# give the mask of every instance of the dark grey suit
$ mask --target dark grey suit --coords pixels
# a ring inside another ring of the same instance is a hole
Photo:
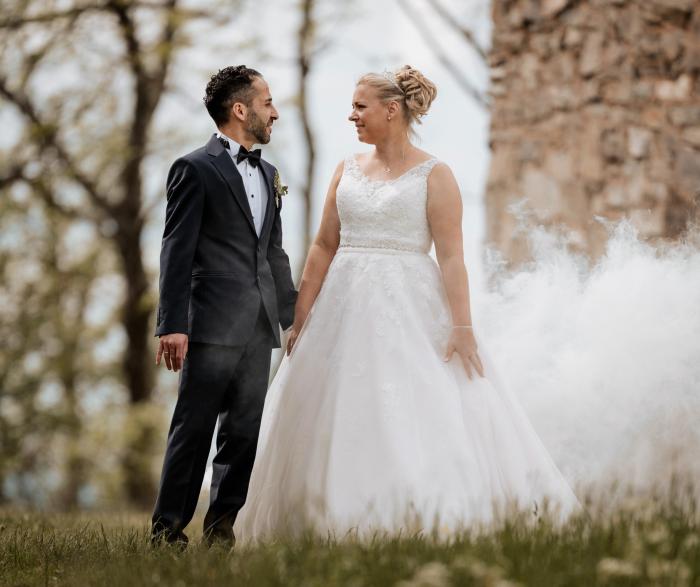
[[[273,184],[275,168],[262,159],[260,164],[261,178],[267,187],[267,205],[259,238],[256,233],[242,178],[230,156],[214,135],[206,146],[180,158],[172,165],[167,182],[167,209],[160,261],[160,295],[156,334],[188,333],[190,347],[181,374],[178,397],[170,429],[158,498],[153,516],[154,531],[176,536],[192,520],[205,470],[208,453],[217,418],[219,423],[210,505],[204,528],[230,528],[245,498],[256,449],[263,404],[268,381],[271,349],[280,346],[279,324],[284,330],[292,324],[296,296],[287,255],[282,248],[281,197],[278,206]]]

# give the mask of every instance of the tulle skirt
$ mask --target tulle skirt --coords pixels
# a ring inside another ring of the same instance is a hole
[[[233,526],[239,543],[312,532],[334,535],[436,531],[447,535],[465,526],[488,522],[511,506],[535,511],[547,503],[562,516],[579,507],[576,498],[537,436],[514,395],[501,383],[495,365],[475,332],[486,377],[469,379],[458,355],[449,362],[443,360],[452,321],[438,266],[428,254],[393,250],[341,247],[333,260],[321,290],[290,357],[285,357],[268,391],[247,501]]]

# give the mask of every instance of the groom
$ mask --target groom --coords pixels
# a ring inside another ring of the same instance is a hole
[[[156,334],[160,339],[155,363],[164,360],[168,370],[181,371],[177,401],[170,428],[158,496],[152,520],[152,541],[188,542],[183,531],[194,515],[217,418],[219,423],[209,506],[204,522],[204,536],[208,543],[219,540],[234,544],[233,522],[245,501],[255,453],[269,374],[271,349],[280,347],[279,325],[285,330],[292,324],[296,296],[287,255],[283,250],[280,212],[284,191],[275,168],[261,157],[260,149],[251,150],[254,144],[268,144],[273,123],[278,117],[268,86],[259,72],[244,66],[225,68],[213,76],[206,87],[205,106],[219,129],[205,146],[176,160],[168,174],[166,218],[160,260],[160,293]]]

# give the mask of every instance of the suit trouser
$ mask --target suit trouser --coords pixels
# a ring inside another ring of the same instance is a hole
[[[257,446],[260,424],[269,376],[271,352],[274,341],[269,322],[262,306],[252,335],[247,344],[233,347],[194,342],[190,343],[181,374],[177,400],[169,432],[158,496],[153,515],[153,531],[180,532],[185,528],[194,515],[204,476],[213,433],[218,418],[217,452],[214,458],[209,508],[204,523],[205,530],[223,523],[230,529],[238,512],[245,502]]]

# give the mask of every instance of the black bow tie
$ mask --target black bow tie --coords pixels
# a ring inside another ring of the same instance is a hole
[[[259,165],[261,157],[261,149],[257,149],[249,151],[241,145],[236,160],[238,164],[246,158],[251,166],[256,167]]]
[[[247,159],[250,165],[256,167],[259,165],[261,157],[261,149],[256,149],[249,152],[245,147],[241,146],[236,158],[236,162],[239,163],[243,160]],[[229,141],[225,138],[220,136],[218,139],[225,149],[230,150],[230,145]]]

